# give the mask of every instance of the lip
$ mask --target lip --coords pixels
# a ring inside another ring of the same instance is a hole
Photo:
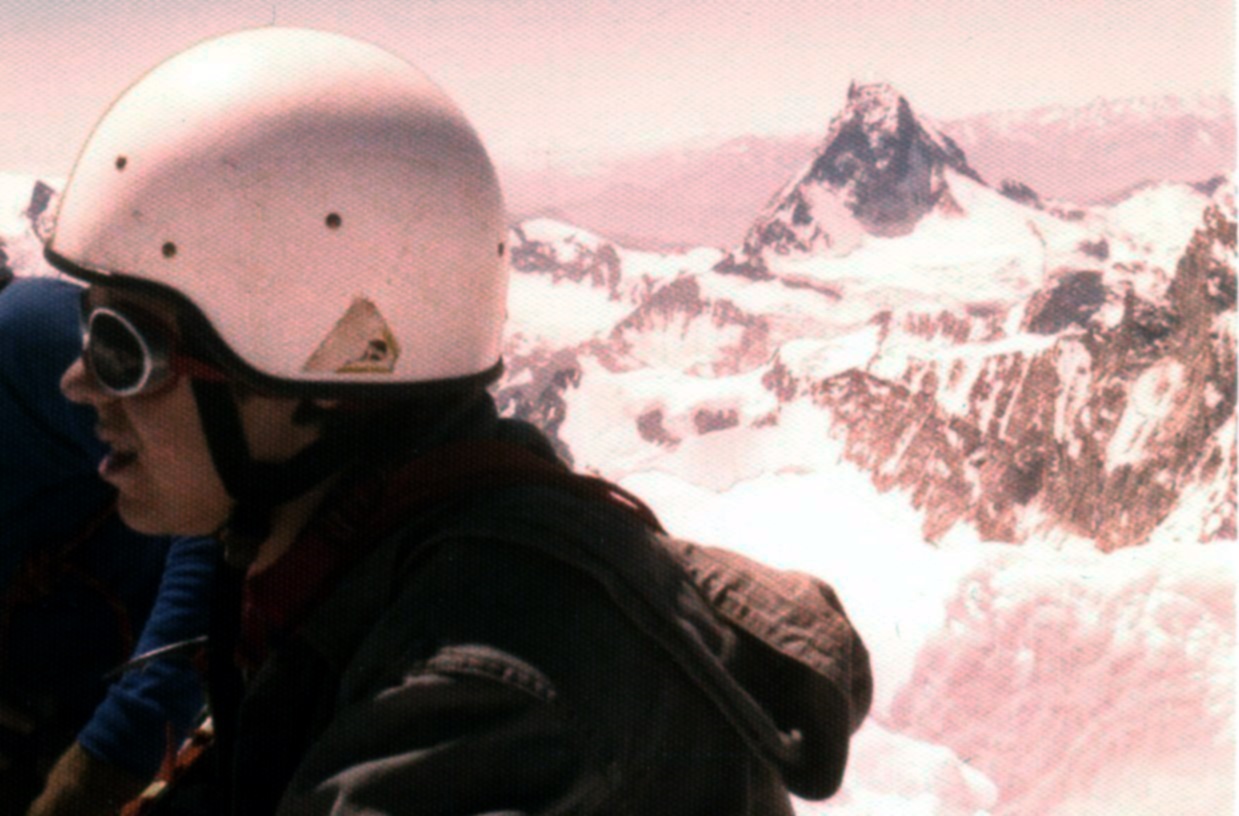
[[[99,462],[98,472],[101,477],[108,481],[114,481],[138,462],[138,454],[128,451],[111,451]]]
[[[98,426],[96,430],[96,437],[110,449],[98,465],[98,474],[106,480],[111,481],[134,465],[138,459],[138,453],[135,447],[124,440],[123,436],[114,432],[103,426]]]

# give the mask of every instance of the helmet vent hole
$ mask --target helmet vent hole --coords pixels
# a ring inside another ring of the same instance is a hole
[[[174,258],[177,253],[177,247],[175,243],[171,242],[165,242],[162,247],[162,256],[169,259]]]
[[[121,155],[116,158],[115,163],[116,168],[118,171],[122,171],[126,168],[128,160],[126,156]]]
[[[498,256],[503,258],[505,250],[505,246],[504,242],[499,242],[498,247]]]
[[[327,227],[332,230],[337,229],[341,226],[342,222],[341,216],[337,213],[332,212],[327,215],[325,221]]]

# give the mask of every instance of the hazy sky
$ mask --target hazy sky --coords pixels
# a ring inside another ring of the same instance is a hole
[[[809,133],[822,130],[840,106],[851,78],[890,80],[923,112],[942,119],[974,112],[1112,97],[1230,93],[1234,78],[1234,12],[1228,0],[777,0],[277,0],[0,0],[0,170],[65,176],[90,128],[112,99],[142,72],[195,41],[232,30],[275,23],[328,29],[366,38],[405,56],[435,78],[466,110],[499,164],[569,166],[611,155],[688,141],[710,141],[747,133]]]

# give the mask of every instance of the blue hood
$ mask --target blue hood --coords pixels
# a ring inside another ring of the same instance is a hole
[[[65,401],[59,390],[59,378],[80,353],[77,301],[81,288],[65,281],[41,278],[19,278],[0,290],[0,458],[0,585],[7,585],[23,555],[37,542],[56,540],[77,530],[112,500],[112,491],[94,472],[106,449],[94,436],[94,411]]]

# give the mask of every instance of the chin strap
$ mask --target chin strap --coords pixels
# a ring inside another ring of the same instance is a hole
[[[344,468],[367,447],[362,443],[366,435],[361,422],[355,427],[345,426],[321,437],[286,461],[273,463],[253,460],[250,452],[235,395],[227,383],[193,379],[191,383],[199,411],[200,419],[213,463],[227,492],[235,501],[231,515],[217,534],[224,548],[224,557],[232,566],[243,569],[253,560],[258,548],[271,533],[271,516],[275,508],[302,495],[334,473]]]
[[[277,507],[296,498],[356,462],[382,458],[393,452],[407,454],[435,446],[452,437],[469,420],[494,415],[493,404],[481,388],[473,399],[462,397],[454,406],[434,418],[397,415],[379,417],[357,414],[351,422],[335,422],[314,442],[284,462],[265,462],[253,460],[247,443],[236,396],[228,383],[194,378],[191,382],[207,444],[215,467],[226,490],[235,502],[231,515],[217,534],[223,546],[225,559],[236,568],[246,568],[271,532],[271,515]]]

